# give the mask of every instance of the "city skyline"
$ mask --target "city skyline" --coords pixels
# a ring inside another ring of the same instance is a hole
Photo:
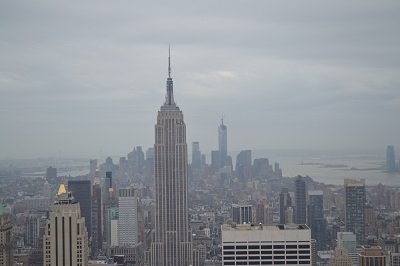
[[[276,3],[258,2],[250,6],[234,1],[221,5],[211,2],[189,4],[172,1],[164,5],[101,2],[98,6],[91,3],[62,4],[6,1],[0,5],[0,54],[3,60],[0,64],[1,121],[3,125],[0,135],[0,158],[23,158],[57,156],[97,157],[101,150],[104,154],[122,154],[137,144],[147,147],[151,146],[152,117],[159,98],[163,96],[162,67],[160,63],[170,42],[174,50],[175,68],[180,74],[178,78],[181,89],[177,94],[188,123],[188,142],[199,141],[203,151],[213,150],[219,144],[214,130],[222,114],[229,128],[229,151],[258,148],[273,149],[288,149],[377,148],[392,145],[399,147],[399,126],[395,123],[400,106],[399,78],[399,19],[397,13],[400,3],[364,1],[360,4],[339,2],[321,3],[310,1],[300,3],[282,2]]]

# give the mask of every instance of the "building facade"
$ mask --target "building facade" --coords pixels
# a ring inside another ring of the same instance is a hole
[[[318,251],[327,249],[326,237],[327,223],[324,217],[323,212],[323,191],[308,191],[308,206],[307,210],[308,214],[307,223],[311,230],[312,238],[316,240],[316,247]]]
[[[349,257],[351,258],[353,265],[358,265],[358,258],[357,245],[356,236],[354,233],[350,232],[338,232],[337,235],[337,246],[345,249]]]
[[[167,93],[165,102],[158,113],[155,128],[155,142],[154,146],[155,158],[155,203],[156,207],[155,214],[155,237],[151,247],[151,265],[156,266],[186,266],[192,264],[192,252],[191,233],[189,229],[187,197],[188,187],[187,165],[188,163],[187,157],[186,128],[183,117],[183,113],[175,103],[173,93],[173,81],[171,76],[170,57],[169,62],[167,84]]]
[[[292,202],[291,197],[289,193],[288,188],[282,188],[281,192],[280,193],[280,206],[279,204],[280,209],[278,210],[280,210],[279,215],[280,213],[280,224],[284,224],[288,223],[287,218],[286,220],[287,215],[287,211],[289,207],[292,207]]]
[[[222,265],[289,265],[311,265],[311,233],[307,225],[295,225],[291,226],[283,225],[271,226],[243,224],[231,225],[224,224],[221,229],[222,231]]]
[[[45,228],[45,234],[43,237],[43,261],[45,266],[65,266],[69,265],[78,266],[83,266],[88,265],[88,256],[89,252],[88,241],[88,234],[85,225],[85,219],[81,216],[79,203],[74,200],[71,193],[67,191],[63,183],[62,182],[56,196],[56,200],[52,206]]]
[[[218,128],[218,148],[220,159],[220,168],[224,167],[227,163],[227,159],[228,155],[227,150],[227,128],[225,124],[224,123],[223,119],[221,119],[221,123],[219,127]]]
[[[295,197],[296,201],[295,214],[294,220],[295,218],[295,223],[300,224],[304,224],[308,221],[306,221],[307,213],[306,190],[306,186],[304,178],[302,176],[298,176],[295,181]]]
[[[356,236],[357,244],[362,245],[365,241],[365,215],[366,193],[364,181],[360,181],[351,179],[344,179],[345,193],[345,217],[346,231],[353,232]]]
[[[136,197],[135,188],[125,188],[119,190],[118,209],[119,209],[118,230],[118,238],[119,246],[135,246],[138,242],[138,198]]]
[[[8,266],[12,266],[14,258],[13,259],[12,234],[12,226],[8,210],[1,204],[0,205],[0,265]]]
[[[252,209],[253,209],[252,205],[244,204],[232,204],[232,219],[234,223],[238,224],[242,224],[249,223],[247,224],[253,223],[253,213]]]
[[[85,218],[85,225],[87,229],[87,232],[91,234],[92,230],[92,225],[91,227],[92,221],[92,208],[91,203],[92,205],[91,186],[91,181],[89,180],[69,180],[68,183],[68,191],[70,191],[75,201],[79,202],[79,203],[81,210],[81,216]]]
[[[379,246],[362,246],[362,249],[359,255],[359,265],[362,266],[386,266],[386,254],[384,250]]]

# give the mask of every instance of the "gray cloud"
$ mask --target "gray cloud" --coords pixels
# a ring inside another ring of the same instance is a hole
[[[135,3],[131,1],[79,1],[57,2],[45,0],[41,1],[0,1],[0,119],[2,126],[0,134],[0,158],[56,155],[60,151],[67,155],[97,156],[100,150],[107,154],[123,155],[135,145],[151,146],[153,141],[153,129],[157,110],[164,100],[167,46],[172,43],[173,67],[176,99],[185,113],[189,141],[200,140],[203,151],[216,147],[216,129],[222,114],[226,117],[232,151],[244,148],[375,148],[391,143],[399,145],[399,126],[396,122],[400,107],[400,35],[398,11],[400,4],[394,1],[301,1],[255,1],[250,4],[244,1],[203,1],[196,3],[181,1]]]

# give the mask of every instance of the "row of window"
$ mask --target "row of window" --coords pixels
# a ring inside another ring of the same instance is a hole
[[[267,250],[251,250],[247,251],[247,250],[228,251],[224,250],[223,254],[226,255],[235,255],[233,254],[240,255],[244,255],[251,254],[249,255],[256,254],[299,254],[309,254],[310,252],[310,250]]]
[[[228,262],[224,262],[223,264],[224,266],[227,265],[308,265],[312,263],[309,261],[267,261],[248,261],[250,262],[244,261],[240,261],[234,262],[236,261],[232,261]]]
[[[224,250],[229,249],[271,249],[309,249],[310,247],[310,245],[238,245],[234,246],[230,245],[227,245],[222,247]]]
[[[264,260],[273,260],[271,259],[277,260],[281,260],[285,259],[289,260],[294,259],[304,260],[305,259],[309,260],[310,258],[309,254],[308,256],[285,256],[261,256],[261,259]],[[260,260],[260,256],[224,256],[224,261],[229,260]]]

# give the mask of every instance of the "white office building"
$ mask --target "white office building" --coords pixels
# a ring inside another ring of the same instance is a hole
[[[119,246],[134,246],[138,241],[138,219],[137,215],[138,205],[138,200],[135,194],[134,188],[128,188],[124,189],[120,189],[119,192],[118,209],[119,209],[118,232],[118,238]]]
[[[222,265],[311,265],[311,232],[307,225],[259,225],[244,224],[230,225],[224,224],[222,227]]]

